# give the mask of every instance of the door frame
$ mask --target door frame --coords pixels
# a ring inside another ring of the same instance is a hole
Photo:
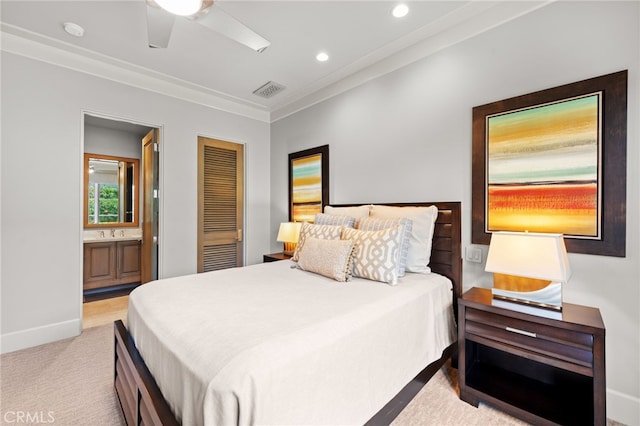
[[[87,115],[108,120],[133,124],[158,129],[158,139],[162,142],[164,139],[164,125],[155,123],[151,123],[127,117],[97,111],[88,109],[81,109],[80,114],[80,146],[78,158],[80,165],[79,174],[79,195],[80,193],[78,210],[83,218],[84,208],[84,172],[85,128],[85,118]],[[164,276],[162,268],[164,256],[161,241],[164,234],[163,224],[164,210],[163,195],[164,168],[163,144],[159,142],[158,147],[159,160],[158,165],[159,169],[158,180],[158,258],[157,262],[158,278],[162,278]],[[80,322],[82,325],[83,295],[83,260],[84,226],[82,218],[79,223],[79,237],[80,250],[79,269],[78,273],[79,279],[79,289],[77,293],[79,296],[79,301],[78,305]]]
[[[146,243],[150,243],[152,252],[148,253],[142,252],[140,257],[141,265],[141,283],[143,284],[152,280],[154,274],[153,267],[155,264],[155,279],[159,279],[159,263],[160,229],[159,223],[160,215],[160,178],[159,174],[160,170],[160,154],[161,136],[159,128],[154,128],[141,139],[141,153],[140,202],[144,207],[139,215],[142,234],[141,248],[147,248]],[[151,199],[157,199],[157,202],[152,201],[153,206],[151,214],[152,218],[157,204],[157,222],[154,226],[148,227],[151,231],[151,238],[145,235],[145,229],[147,226],[145,219],[148,215],[146,210],[147,206],[147,191],[148,189],[145,174],[146,154],[147,138],[152,132],[151,143],[152,141],[151,151],[153,168],[157,166],[157,176],[153,174],[152,190],[157,193]],[[149,278],[144,274],[150,269],[151,280],[144,280]],[[145,262],[151,262],[146,264],[151,268],[145,268]],[[153,184],[157,184],[157,188]],[[155,249],[155,256],[153,252]]]

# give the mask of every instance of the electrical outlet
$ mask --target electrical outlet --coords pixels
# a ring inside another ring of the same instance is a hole
[[[465,248],[465,259],[470,262],[478,263],[482,263],[482,249],[478,247],[469,246]]]

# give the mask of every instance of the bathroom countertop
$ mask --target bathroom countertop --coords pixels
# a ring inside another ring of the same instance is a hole
[[[141,241],[143,236],[118,236],[114,237],[106,236],[104,237],[92,237],[84,238],[83,242],[86,243],[112,242],[115,241],[132,241],[136,240]]]

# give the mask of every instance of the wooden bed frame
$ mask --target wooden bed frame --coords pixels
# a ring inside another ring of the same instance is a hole
[[[122,321],[115,321],[114,326],[114,382],[116,391],[127,425],[179,425],[138,351],[132,338]],[[434,232],[430,265],[432,271],[448,277],[453,283],[453,305],[457,315],[457,299],[462,293],[461,221],[461,202],[425,202],[423,203],[384,203],[385,205],[404,206],[425,206],[434,205],[438,207],[439,211]],[[389,402],[367,422],[367,426],[380,425],[388,425],[398,415],[429,380],[456,350],[457,342],[444,350],[440,359],[428,365]]]

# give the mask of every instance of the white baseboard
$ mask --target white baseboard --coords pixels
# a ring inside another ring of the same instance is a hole
[[[82,330],[82,323],[80,319],[75,319],[62,322],[4,334],[0,335],[0,353],[6,353],[44,344],[67,338],[78,336]]]
[[[606,393],[607,409],[607,418],[629,426],[640,425],[640,399],[608,388]]]

